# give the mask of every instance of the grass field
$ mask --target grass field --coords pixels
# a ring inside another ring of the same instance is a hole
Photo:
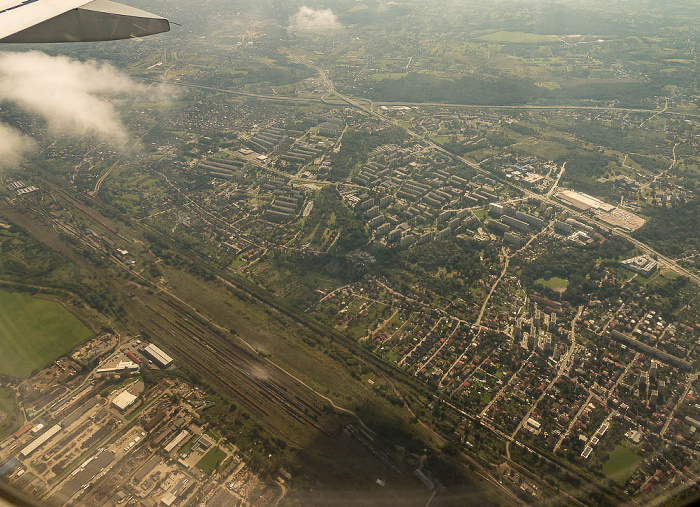
[[[479,208],[472,210],[475,216],[481,220],[485,219],[488,213],[488,211],[484,208]]]
[[[499,31],[479,37],[479,39],[490,42],[499,43],[548,43],[557,42],[554,37],[547,35],[540,35],[531,33],[512,31]]]
[[[569,283],[568,280],[557,277],[554,277],[546,280],[542,278],[536,280],[536,284],[544,287],[548,287],[554,290],[565,290],[568,286]]]
[[[4,352],[0,358],[0,373],[22,378],[29,376],[33,370],[41,368],[70,351],[77,345],[91,336],[92,332],[73,315],[58,303],[35,298],[27,294],[4,291],[0,291],[0,341]]]
[[[207,475],[211,473],[221,461],[225,458],[227,454],[222,450],[218,447],[214,447],[207,452],[200,460],[196,465],[203,473]]]
[[[399,72],[400,73],[376,73],[371,76],[374,81],[382,81],[387,79],[396,80],[406,77],[407,73],[403,73]]]
[[[608,460],[603,466],[602,470],[605,475],[614,480],[619,484],[623,485],[635,471],[641,459],[633,450],[626,446],[622,445],[618,445],[611,453]]]
[[[512,146],[513,150],[531,155],[537,156],[546,160],[554,160],[568,154],[568,149],[563,145],[556,142],[541,139],[536,142],[536,144],[530,141],[520,142]]]
[[[0,439],[3,439],[18,430],[21,426],[23,422],[15,394],[13,390],[3,386],[0,390],[0,412],[2,412],[0,422]]]

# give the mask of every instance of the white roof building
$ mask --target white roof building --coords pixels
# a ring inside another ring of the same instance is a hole
[[[20,452],[21,457],[25,458],[30,455],[36,450],[61,431],[61,427],[58,423],[45,432],[24,448]]]
[[[177,496],[172,493],[173,492],[168,492],[162,497],[160,501],[161,503],[164,507],[168,507],[172,506],[177,499]]]
[[[533,428],[533,429],[538,430],[541,428],[541,423],[532,418],[528,418],[527,423],[527,424]]]
[[[173,359],[158,347],[152,344],[150,344],[144,348],[144,352],[159,366],[162,368],[167,368],[173,363]]]
[[[169,453],[183,442],[190,434],[188,430],[183,430],[164,448],[165,452]]]
[[[122,392],[112,400],[112,405],[119,410],[122,411],[126,410],[129,407],[137,400],[137,396],[134,395],[125,390]]]
[[[139,366],[135,363],[131,361],[121,361],[116,366],[112,367],[102,368],[97,370],[96,373],[100,374],[109,373],[117,373],[125,371],[135,371],[139,370]]]

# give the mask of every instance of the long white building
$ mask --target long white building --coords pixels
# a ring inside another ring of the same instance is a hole
[[[161,368],[166,368],[173,364],[173,359],[158,347],[152,344],[150,344],[145,347],[144,351],[148,357],[149,356],[151,360]]]
[[[20,451],[20,455],[23,459],[31,455],[31,454],[61,431],[62,427],[58,424],[56,424],[34,440]]]

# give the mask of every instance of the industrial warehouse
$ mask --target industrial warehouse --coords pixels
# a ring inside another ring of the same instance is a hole
[[[102,372],[83,384],[90,375],[86,370],[78,379],[74,393],[47,399],[45,406],[31,401],[25,406],[31,414],[41,409],[41,417],[24,425],[0,443],[0,477],[28,491],[48,493],[44,500],[49,507],[69,504],[118,506],[135,502],[148,507],[194,504],[237,506],[242,504],[262,483],[260,477],[249,469],[236,446],[219,436],[220,430],[202,422],[202,412],[212,405],[201,390],[177,379],[165,378],[149,388],[138,374],[147,356],[159,368],[173,367],[173,359],[158,347],[131,338],[112,351],[92,373]],[[114,474],[135,479],[127,486],[109,481]],[[82,349],[98,348],[108,341],[96,339]],[[36,375],[40,378],[59,366],[53,365]],[[105,494],[108,501],[95,501],[93,495]],[[279,495],[279,488],[273,487],[272,492]],[[44,471],[40,478],[36,472],[40,470]]]
[[[143,349],[143,353],[155,364],[161,368],[165,369],[170,367],[173,363],[173,359],[159,348],[153,344],[149,344]]]

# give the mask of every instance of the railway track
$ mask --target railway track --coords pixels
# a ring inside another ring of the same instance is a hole
[[[182,358],[193,366],[195,370],[203,373],[244,403],[247,407],[260,416],[275,417],[275,413],[283,412],[288,416],[305,426],[311,426],[329,437],[329,431],[315,420],[323,413],[313,399],[309,399],[308,395],[290,384],[286,379],[248,351],[197,324],[196,317],[175,302],[161,298],[160,302],[177,313],[170,317],[150,303],[139,301],[155,315],[168,323],[171,329],[159,326],[161,331],[159,341],[173,350],[176,357]],[[147,327],[149,322],[141,322]]]

